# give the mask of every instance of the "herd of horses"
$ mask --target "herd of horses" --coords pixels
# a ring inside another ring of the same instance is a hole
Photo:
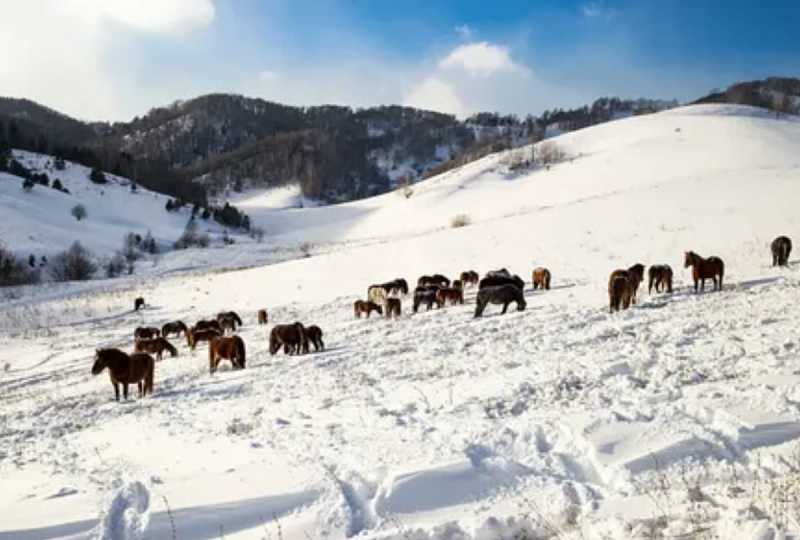
[[[226,311],[212,318],[199,320],[191,327],[179,320],[167,322],[161,328],[142,326],[134,330],[134,349],[131,355],[117,348],[97,349],[91,373],[97,375],[108,369],[116,400],[120,400],[120,385],[127,400],[129,384],[137,384],[140,398],[152,393],[156,360],[161,361],[166,350],[173,358],[179,354],[177,348],[167,339],[171,336],[185,337],[188,347],[194,351],[199,343],[207,342],[209,351],[209,373],[214,374],[223,360],[229,361],[234,369],[245,369],[246,349],[244,341],[236,332],[244,323],[236,312]],[[443,274],[422,275],[418,280],[412,296],[412,311],[417,314],[422,305],[428,310],[465,304],[465,289],[476,286],[474,318],[481,317],[489,304],[501,305],[503,315],[513,302],[519,312],[526,308],[523,279],[503,268],[487,272],[482,279],[474,270],[464,271],[453,281]],[[398,278],[391,281],[369,286],[366,300],[356,300],[353,306],[355,318],[369,317],[372,312],[394,319],[402,314],[402,298],[410,294],[406,279]],[[269,334],[269,349],[272,356],[282,349],[286,355],[308,354],[313,344],[315,351],[324,350],[323,333],[319,326],[295,323],[274,325]],[[635,305],[638,289],[645,277],[645,265],[638,263],[626,269],[616,269],[610,274],[608,282],[609,313]],[[706,280],[712,280],[714,291],[722,289],[725,272],[725,262],[718,256],[703,257],[692,251],[684,252],[684,268],[691,268],[695,294],[704,291]],[[673,293],[673,270],[668,264],[653,264],[648,269],[648,292]],[[781,235],[771,243],[772,266],[787,266],[792,248],[791,239]],[[537,266],[531,273],[533,289],[547,291],[551,288],[552,275],[549,269]],[[258,325],[268,325],[267,310],[257,311]],[[144,298],[135,298],[134,311],[145,308]]]

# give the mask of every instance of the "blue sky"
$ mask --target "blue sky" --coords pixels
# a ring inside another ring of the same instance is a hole
[[[4,0],[4,18],[0,20],[0,46],[21,56],[13,65],[0,64],[0,94],[30,97],[82,118],[126,119],[154,107],[207,92],[233,92],[300,105],[331,103],[364,106],[386,103],[402,103],[463,115],[482,110],[534,115],[547,108],[577,106],[604,95],[690,99],[733,82],[773,75],[800,76],[800,39],[795,27],[800,20],[800,0],[587,0],[26,0]]]

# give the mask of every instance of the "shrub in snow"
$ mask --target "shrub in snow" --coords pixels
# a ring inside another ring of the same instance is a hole
[[[60,191],[64,191],[64,187],[61,182],[60,179],[56,178],[52,184],[52,188]]]
[[[451,228],[456,228],[465,227],[471,224],[471,219],[469,215],[463,214],[458,214],[451,219]]]
[[[196,245],[201,248],[208,248],[211,243],[211,239],[208,233],[203,233],[198,235]]]
[[[262,242],[265,235],[264,229],[259,227],[253,227],[250,231],[250,237],[257,241],[258,243]]]
[[[92,170],[89,176],[90,181],[97,184],[104,184],[108,182],[102,170],[96,167],[92,169]]]
[[[30,178],[27,178],[23,180],[22,185],[22,189],[27,192],[30,192],[33,188],[35,184]]]
[[[566,154],[563,149],[553,142],[551,141],[542,143],[536,148],[536,161],[542,165],[549,166],[565,160]]]
[[[68,250],[59,254],[50,261],[49,268],[50,274],[54,281],[60,282],[73,281],[84,281],[89,279],[96,271],[97,267],[93,260],[91,253],[78,242],[76,241]]]
[[[34,271],[22,260],[18,258],[0,243],[0,287],[23,285],[38,282],[38,274]]]
[[[125,260],[123,256],[119,253],[117,253],[107,261],[104,265],[104,269],[106,277],[111,278],[115,278],[122,274],[125,268]]]
[[[88,216],[87,210],[83,204],[78,204],[73,207],[71,211],[71,215],[76,218],[76,220],[80,221]]]

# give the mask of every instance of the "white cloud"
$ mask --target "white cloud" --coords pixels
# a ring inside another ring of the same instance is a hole
[[[422,82],[404,98],[404,105],[417,108],[437,111],[452,114],[458,117],[464,117],[468,112],[455,89],[447,83],[435,77],[429,77]]]
[[[3,0],[0,21],[0,50],[6,51],[7,61],[0,62],[0,95],[30,98],[70,114],[87,119],[121,119],[131,113],[134,105],[122,96],[133,94],[132,85],[140,94],[142,81],[137,79],[133,69],[137,59],[138,35],[175,37],[212,23],[215,14],[212,0]]]
[[[613,10],[607,7],[603,2],[597,1],[592,1],[582,5],[581,8],[583,15],[588,18],[598,18],[611,19],[614,14]]]
[[[479,42],[465,44],[458,46],[447,56],[439,61],[439,67],[443,69],[460,69],[465,71],[473,77],[487,77],[497,72],[509,72],[526,73],[527,69],[512,60],[510,52],[507,47],[486,42]]]
[[[459,35],[462,40],[467,41],[471,41],[474,33],[472,28],[467,25],[459,25],[455,27],[455,32]]]

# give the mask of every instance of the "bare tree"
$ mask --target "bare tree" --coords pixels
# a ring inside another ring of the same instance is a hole
[[[71,215],[80,221],[88,216],[88,212],[83,204],[78,204],[73,207],[71,211]]]
[[[93,260],[91,253],[76,240],[68,250],[57,255],[50,261],[49,268],[50,274],[54,281],[62,282],[69,281],[84,281],[89,279],[96,271],[97,267]]]

